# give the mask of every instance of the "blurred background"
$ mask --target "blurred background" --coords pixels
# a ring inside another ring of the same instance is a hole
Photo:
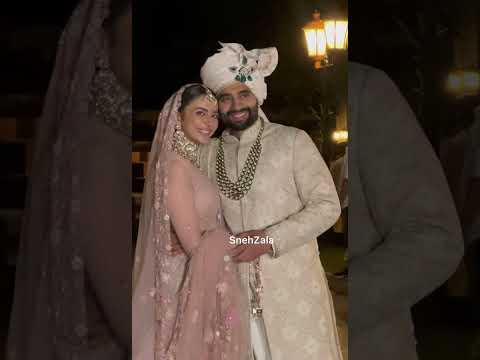
[[[480,104],[480,24],[480,7],[478,1],[465,0],[453,1],[442,0],[436,1],[427,0],[409,1],[385,0],[374,0],[367,2],[349,2],[349,60],[367,64],[385,71],[400,89],[412,108],[444,167],[463,225],[473,216],[478,216],[478,198],[468,198],[462,203],[460,194],[463,187],[473,183],[464,176],[474,165],[470,157],[472,148],[480,140],[472,135],[472,126],[475,120],[474,111]],[[467,251],[467,261],[462,262],[457,272],[449,281],[414,308],[414,317],[418,342],[418,349],[421,359],[480,359],[480,319],[478,315],[478,297],[471,296],[478,292],[478,278],[473,277],[471,262],[479,264],[478,251],[474,260],[471,246]]]
[[[4,348],[13,293],[15,267],[26,188],[29,176],[32,139],[35,132],[35,119],[40,116],[44,97],[53,67],[57,44],[61,31],[72,11],[76,0],[48,1],[48,6],[43,2],[30,1],[22,2],[10,2],[4,5],[0,14],[0,44],[1,48],[0,65],[0,164],[0,236],[0,290],[2,294],[0,310],[0,359],[4,358]]]

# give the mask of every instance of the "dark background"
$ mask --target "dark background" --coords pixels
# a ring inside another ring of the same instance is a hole
[[[413,109],[428,138],[438,153],[446,140],[472,124],[474,107],[480,103],[479,97],[456,98],[445,90],[445,83],[448,73],[456,68],[469,67],[479,69],[479,37],[480,9],[478,1],[463,0],[455,1],[438,0],[400,1],[395,0],[359,2],[351,0],[349,6],[349,59],[383,69],[401,90]],[[480,359],[480,324],[474,320],[472,309],[479,306],[470,301],[466,295],[465,286],[466,276],[461,264],[460,269],[450,281],[421,302],[413,309],[420,359]],[[455,161],[462,164],[463,158],[459,155]]]
[[[322,15],[332,11],[347,13],[346,1],[336,3],[324,1],[261,1],[247,0],[237,3],[213,0],[208,2],[176,2],[168,4],[153,2],[142,4],[135,7],[134,52],[138,60],[134,63],[135,89],[135,107],[140,108],[159,108],[168,96],[185,83],[199,81],[199,71],[205,60],[220,48],[218,42],[235,42],[243,44],[247,49],[277,46],[279,53],[279,64],[276,70],[268,80],[269,98],[275,101],[283,96],[292,96],[300,89],[311,86],[309,79],[313,72],[311,64],[306,57],[302,28],[310,19],[312,11],[316,8],[322,9]]]
[[[441,140],[469,125],[472,121],[471,112],[474,104],[478,104],[478,98],[456,99],[445,91],[445,81],[448,73],[457,67],[456,57],[468,57],[472,51],[476,51],[478,60],[478,35],[476,49],[472,47],[456,52],[454,47],[468,32],[476,30],[468,27],[479,23],[480,13],[478,2],[471,0],[448,1],[442,0],[399,1],[395,0],[382,1],[375,0],[366,2],[353,2],[349,4],[350,15],[349,22],[350,34],[349,59],[377,67],[388,73],[400,88],[412,107],[431,142],[437,148]],[[469,65],[478,69],[478,63]]]
[[[44,95],[47,88],[54,61],[57,43],[60,33],[76,2],[67,0],[46,2],[36,1],[16,1],[3,3],[0,13],[0,147],[0,287],[1,294],[0,301],[0,359],[4,358],[3,349],[6,338],[13,291],[15,266],[26,187],[30,165],[32,138],[34,134],[34,120],[40,115]]]

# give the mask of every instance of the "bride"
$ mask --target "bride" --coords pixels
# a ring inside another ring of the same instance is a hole
[[[222,216],[218,189],[198,167],[198,145],[208,143],[218,126],[218,105],[213,93],[202,84],[185,85],[168,100],[159,116],[157,127],[149,158],[147,178],[144,191],[135,259],[133,280],[132,319],[132,356],[134,360],[189,360],[193,358],[201,360],[249,360],[248,300],[241,287],[237,267],[229,258],[229,233]]]

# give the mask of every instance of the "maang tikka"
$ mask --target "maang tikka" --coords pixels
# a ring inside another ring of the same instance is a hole
[[[211,90],[207,87],[203,85],[202,85],[206,92],[205,96],[207,100],[215,104],[217,103],[217,100],[215,96]]]

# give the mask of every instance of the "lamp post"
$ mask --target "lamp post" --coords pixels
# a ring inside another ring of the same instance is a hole
[[[306,24],[303,29],[305,36],[307,46],[308,56],[314,59],[314,63],[315,69],[319,69],[326,66],[329,66],[327,51],[327,39],[324,21],[320,18],[320,14],[316,9],[313,14],[313,20]]]
[[[319,11],[315,10],[312,15],[313,19],[303,27],[307,49],[308,56],[314,61],[315,77],[317,80],[313,97],[312,109],[319,122],[317,131],[321,132],[323,154],[327,161],[333,157],[336,145],[344,144],[347,140],[347,133],[343,126],[337,129],[337,96],[332,96],[332,92],[336,91],[335,86],[338,86],[338,80],[333,87],[328,84],[332,75],[337,80],[339,74],[332,72],[334,63],[332,60],[334,55],[339,55],[347,50],[348,46],[348,20],[340,18],[335,18],[327,17],[323,20]]]
[[[329,52],[337,50],[346,50],[348,47],[348,21],[346,20],[332,19],[322,20],[319,10],[315,10],[313,13],[313,20],[306,24],[303,29],[307,46],[308,56],[314,60],[314,65],[315,69],[321,69],[333,65],[329,58]]]

